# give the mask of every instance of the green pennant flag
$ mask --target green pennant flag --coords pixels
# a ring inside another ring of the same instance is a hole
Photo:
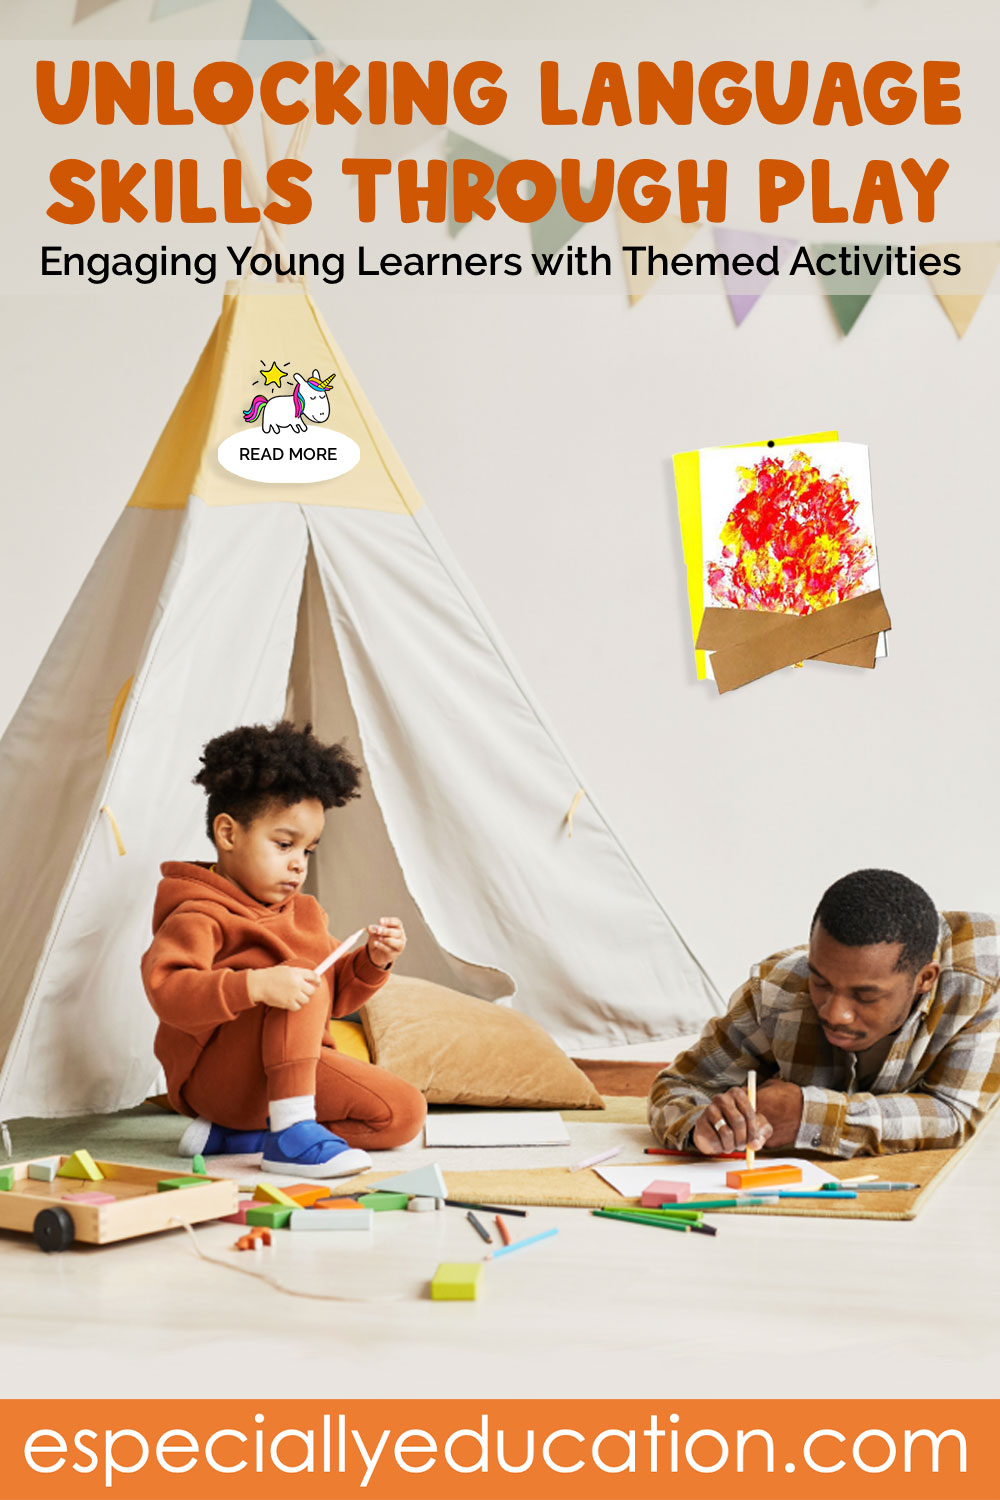
[[[252,0],[244,29],[238,61],[254,78],[260,76],[272,62],[287,58],[308,59],[324,51],[314,35],[275,0]],[[267,48],[257,45],[263,42],[281,43],[280,47]]]
[[[494,186],[490,188],[487,197],[492,199],[495,192],[495,180],[501,170],[508,164],[510,159],[489,151],[469,139],[448,130],[445,142],[445,155],[448,166],[448,233],[453,238],[466,227],[465,223],[457,223],[454,216],[453,185],[453,163],[458,158],[467,158],[481,162],[492,169],[494,176]]]
[[[105,8],[114,0],[77,0],[72,21],[74,25]]]
[[[533,254],[540,257],[552,255],[561,250],[582,227],[580,223],[568,213],[561,201],[557,201],[547,214],[530,225],[531,242]]]
[[[190,9],[206,4],[209,0],[155,0],[151,20],[156,21],[184,10]]]
[[[858,244],[856,248],[862,258],[866,253],[877,268],[872,272],[862,260],[859,274],[847,274],[839,270],[833,274],[819,278],[843,334],[849,333],[883,277],[888,258],[886,243],[878,244]],[[838,257],[843,245],[831,242],[810,245],[809,250],[813,259],[824,253]]]

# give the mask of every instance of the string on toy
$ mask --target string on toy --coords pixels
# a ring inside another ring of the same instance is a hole
[[[238,1264],[224,1258],[211,1255],[203,1250],[190,1224],[172,1218],[167,1222],[185,1229],[198,1256],[204,1261],[253,1278],[271,1286],[277,1291],[290,1295],[312,1299],[351,1303],[389,1303],[404,1300],[404,1294],[400,1292],[381,1296],[357,1296],[296,1288],[287,1285],[275,1277],[258,1271],[247,1265]]]

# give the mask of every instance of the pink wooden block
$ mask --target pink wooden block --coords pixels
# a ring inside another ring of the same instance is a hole
[[[246,1202],[241,1204],[235,1213],[225,1216],[223,1221],[235,1223],[241,1225],[246,1225],[246,1216],[249,1209],[253,1207],[260,1207],[260,1203],[254,1203],[251,1199]]]
[[[680,1203],[688,1200],[691,1196],[690,1185],[686,1182],[659,1180],[646,1187],[642,1194],[641,1202],[643,1207],[658,1207],[665,1203]]]
[[[85,1191],[63,1195],[63,1201],[78,1203],[98,1204],[113,1203],[117,1201],[114,1195],[99,1191]]]

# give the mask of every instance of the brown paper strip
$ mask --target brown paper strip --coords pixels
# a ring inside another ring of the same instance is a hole
[[[786,619],[795,619],[800,617],[781,613],[758,610],[707,606],[704,612],[696,643],[697,649],[713,651],[755,640],[772,629],[776,623]]]
[[[729,691],[796,662],[836,648],[890,627],[891,623],[880,591],[877,590],[805,616],[778,615],[771,629],[761,634],[757,640],[743,642],[716,651],[712,658],[713,673],[720,693]]]
[[[870,669],[874,668],[879,635],[876,633],[861,637],[857,640],[829,651],[816,654],[811,660],[827,662]]]

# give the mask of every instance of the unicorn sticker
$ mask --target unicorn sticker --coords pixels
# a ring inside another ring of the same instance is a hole
[[[291,394],[274,396],[269,398],[259,394],[254,397],[250,408],[243,412],[244,420],[251,424],[262,414],[261,430],[265,433],[277,433],[283,428],[290,428],[293,432],[304,433],[308,431],[307,420],[315,424],[326,422],[330,414],[329,389],[335,377],[334,373],[325,380],[320,377],[318,369],[314,369],[311,378],[307,379],[297,372],[290,377],[294,383]]]

